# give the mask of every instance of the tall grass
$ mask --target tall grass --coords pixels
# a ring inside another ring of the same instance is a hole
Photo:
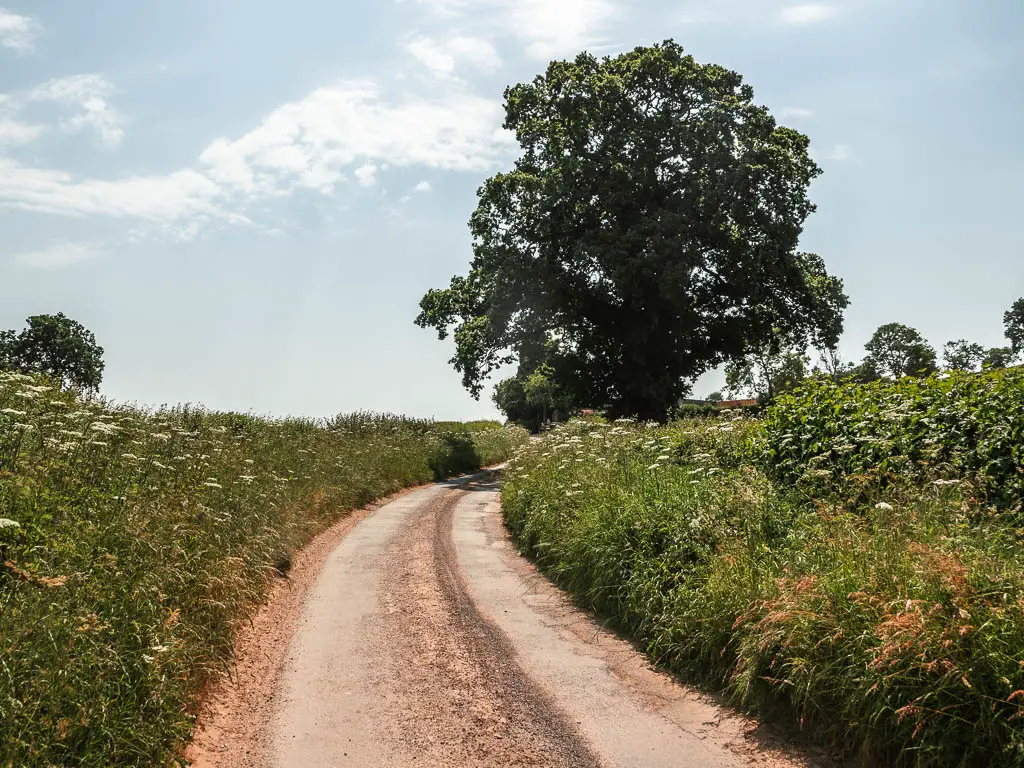
[[[149,412],[74,397],[28,377],[0,373],[0,519],[0,527],[0,766],[131,766],[171,764],[190,732],[197,693],[210,677],[229,668],[233,630],[261,602],[270,580],[287,571],[292,552],[347,511],[405,487],[502,461],[527,434],[495,424],[447,425],[365,413],[343,416],[326,423],[300,419],[273,420],[184,406]]]
[[[641,642],[655,659],[691,679],[725,692],[745,707],[768,709],[868,765],[952,766],[1024,764],[1024,533],[999,514],[978,506],[971,493],[953,481],[857,486],[857,497],[817,500],[766,477],[749,459],[763,428],[751,419],[708,419],[657,428],[626,423],[575,422],[525,449],[512,463],[502,495],[507,522],[523,548],[562,585]]]

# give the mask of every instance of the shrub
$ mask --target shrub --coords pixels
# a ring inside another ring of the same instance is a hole
[[[867,504],[841,499],[817,502],[774,482],[750,462],[750,452],[762,430],[756,421],[740,419],[679,422],[663,428],[575,423],[524,449],[511,463],[502,498],[506,520],[522,549],[561,585],[641,643],[655,660],[695,681],[727,692],[737,703],[788,718],[817,739],[875,766],[1024,765],[1024,534],[1003,516],[983,514],[958,484],[891,487]]]
[[[951,373],[924,379],[906,378],[893,382],[875,382],[862,385],[816,380],[779,399],[765,414],[761,458],[774,476],[789,482],[810,480],[833,485],[863,474],[884,481],[907,479],[914,481],[963,479],[975,484],[983,499],[1004,509],[1020,513],[1024,494],[1024,367],[981,373]]]

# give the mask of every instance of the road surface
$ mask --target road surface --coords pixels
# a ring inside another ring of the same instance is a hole
[[[501,525],[497,475],[489,473],[418,489],[383,506],[353,525],[319,564],[289,630],[279,664],[251,684],[268,702],[264,712],[252,704],[254,691],[221,706],[221,716],[250,718],[248,730],[225,727],[198,752],[195,766],[281,768],[527,766],[627,768],[721,768],[811,765],[765,736],[758,727],[652,670],[630,645],[599,627],[516,553]],[[272,657],[273,650],[249,649],[248,653]]]

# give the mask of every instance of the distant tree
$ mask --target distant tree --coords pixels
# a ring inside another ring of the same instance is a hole
[[[814,375],[823,375],[838,380],[849,374],[853,366],[842,359],[837,347],[819,350],[819,361],[820,365],[816,365],[814,369]]]
[[[1016,357],[1011,347],[995,347],[986,351],[982,364],[983,369],[1001,369],[1011,367],[1016,361]]]
[[[716,403],[720,402],[724,400],[724,394],[720,391],[716,391],[709,394],[706,398],[707,402],[712,403]]]
[[[869,367],[864,371],[873,370],[881,377],[895,379],[907,376],[927,376],[937,370],[936,352],[915,329],[898,323],[889,323],[879,327],[865,346],[868,353],[863,364]]]
[[[94,334],[79,323],[67,317],[62,312],[55,315],[38,315],[27,318],[27,327],[19,333],[12,331],[0,331],[0,367],[27,373],[40,373],[48,375],[64,387],[75,387],[86,390],[96,390],[100,385],[104,368],[103,350],[96,342]]]
[[[503,412],[508,420],[521,425],[535,431],[540,427],[541,415],[536,408],[528,404],[523,386],[523,381],[518,377],[510,377],[499,382],[495,387],[492,397],[493,401],[497,408]]]
[[[542,423],[546,423],[549,419],[549,414],[554,410],[557,388],[551,378],[553,373],[549,366],[542,366],[527,377],[523,385],[524,393],[528,404],[540,408],[542,415]]]
[[[1024,297],[1016,301],[1004,315],[1004,322],[1005,334],[1011,343],[1011,348],[1015,356],[1024,352]]]
[[[849,368],[848,373],[844,378],[862,384],[880,380],[884,377],[875,366],[872,360],[866,359],[860,363],[855,365],[851,364]]]
[[[471,222],[474,256],[468,276],[454,277],[447,288],[424,295],[416,322],[446,338],[453,329],[456,349],[452,362],[470,393],[478,396],[487,375],[516,359],[522,366],[533,351],[550,344],[554,381],[577,401],[616,415],[661,420],[701,374],[766,343],[778,329],[834,342],[847,301],[841,282],[828,274],[820,257],[796,250],[804,221],[814,208],[808,196],[809,183],[821,172],[808,153],[808,137],[777,123],[738,74],[718,66],[699,64],[672,41],[600,60],[588,54],[550,64],[544,75],[506,90],[506,128],[514,132],[523,150],[513,170],[485,181]]]
[[[14,344],[17,338],[16,332],[11,330],[2,330],[0,333],[0,370],[17,370],[18,366],[14,356],[15,355]]]
[[[551,376],[551,369],[543,364],[531,373],[522,373],[499,382],[496,386],[492,397],[495,404],[505,415],[507,419],[534,431],[539,431],[543,424],[551,420],[564,419],[576,406],[569,395],[558,388]]]
[[[798,347],[776,348],[766,346],[760,349],[754,350],[741,360],[728,362],[725,369],[727,388],[733,398],[750,392],[763,402],[769,402],[779,395],[795,387],[807,378],[809,359],[804,351]]]
[[[943,355],[946,369],[953,371],[964,371],[973,372],[978,370],[986,356],[986,350],[979,344],[962,340],[950,341],[945,345]]]

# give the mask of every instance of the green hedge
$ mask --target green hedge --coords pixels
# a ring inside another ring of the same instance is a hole
[[[804,729],[809,738],[839,751],[856,765],[931,768],[1024,765],[1024,533],[1005,515],[981,515],[959,484],[895,485],[864,501],[809,499],[748,464],[748,448],[761,426],[749,419],[684,421],[664,427],[572,423],[522,450],[511,463],[503,492],[504,516],[522,550],[582,603],[634,638],[654,660],[698,683],[726,692],[732,700]]]
[[[759,453],[775,477],[790,481],[811,479],[837,483],[852,475],[869,474],[880,480],[904,478],[933,481],[966,480],[974,484],[981,498],[1005,510],[1020,511],[1024,495],[1024,367],[975,374],[958,373],[860,385],[817,380],[781,398],[767,411]]]

